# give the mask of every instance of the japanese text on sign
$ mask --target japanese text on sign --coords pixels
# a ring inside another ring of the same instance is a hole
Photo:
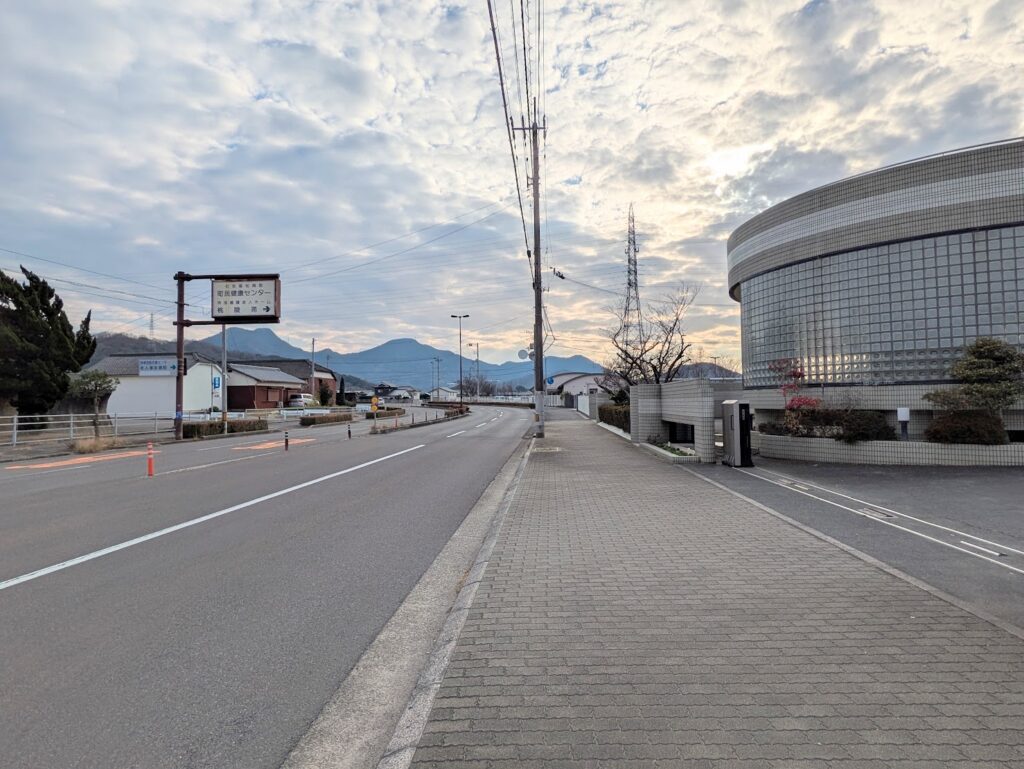
[[[271,279],[242,279],[238,280],[212,280],[212,315],[214,319],[251,318],[276,318],[279,308],[277,293],[278,281]]]

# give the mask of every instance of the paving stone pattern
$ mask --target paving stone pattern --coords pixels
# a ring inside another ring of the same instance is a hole
[[[588,422],[549,423],[543,451],[532,455],[412,762],[419,769],[602,767],[890,767],[1024,767],[1024,641],[864,562],[679,469],[661,463]]]

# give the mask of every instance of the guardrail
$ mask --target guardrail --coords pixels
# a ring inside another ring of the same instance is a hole
[[[68,414],[0,416],[0,445],[19,446],[30,444],[65,441],[94,437],[98,432],[101,437],[126,437],[136,435],[156,435],[166,432],[173,432],[173,415],[154,412],[142,414],[119,414],[113,415],[101,414],[97,417],[91,414]],[[190,414],[187,418],[197,418]]]
[[[174,433],[174,415],[170,412],[142,413],[94,414],[61,414],[0,416],[0,444],[14,447],[40,443],[67,441],[93,437],[98,433],[100,437],[123,437]],[[297,422],[300,416],[354,412],[351,407],[311,407],[307,408],[255,409],[228,412],[229,419],[262,418],[271,423],[283,424],[292,421]],[[217,421],[221,419],[221,412],[185,412],[183,419],[187,421]]]

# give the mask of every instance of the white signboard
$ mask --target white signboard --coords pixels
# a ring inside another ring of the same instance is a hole
[[[216,320],[230,322],[234,320],[250,319],[255,322],[276,320],[279,314],[280,303],[279,292],[280,281],[273,279],[216,280],[212,280],[212,317]]]
[[[173,358],[140,358],[138,361],[138,372],[139,376],[175,376],[177,372],[177,359]]]

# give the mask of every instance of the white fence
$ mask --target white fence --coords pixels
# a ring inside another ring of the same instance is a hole
[[[170,411],[132,414],[100,414],[95,425],[93,414],[65,414],[0,416],[0,446],[21,446],[95,437],[97,425],[100,437],[125,437],[174,433],[174,415]],[[326,407],[320,408],[265,409],[229,412],[228,419],[265,419],[271,426],[297,421],[301,416],[309,415],[352,412],[350,407]],[[219,412],[203,412],[186,412],[183,417],[186,421],[216,421],[222,419]]]

